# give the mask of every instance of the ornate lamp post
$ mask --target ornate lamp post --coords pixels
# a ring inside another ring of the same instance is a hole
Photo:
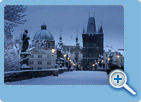
[[[94,71],[95,64],[92,64],[93,69]]]
[[[53,47],[51,51],[52,53],[52,57],[54,56],[55,50]],[[53,58],[50,59],[52,59],[52,68],[53,66]]]
[[[118,62],[120,58],[120,54],[118,54],[116,55],[117,59],[117,64],[118,66]]]
[[[64,54],[64,58],[66,58],[66,56],[68,55]]]
[[[62,55],[64,56],[64,67],[66,67],[66,59],[67,55],[66,54]]]
[[[54,55],[55,51],[55,49],[53,47],[51,51],[52,51],[52,57]]]

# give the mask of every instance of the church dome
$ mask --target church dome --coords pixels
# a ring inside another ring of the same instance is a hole
[[[47,30],[47,27],[44,23],[41,27],[41,30],[37,31],[34,36],[33,39],[34,40],[43,40],[54,41],[53,35]]]

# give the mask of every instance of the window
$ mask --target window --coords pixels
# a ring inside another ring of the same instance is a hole
[[[108,54],[106,54],[106,57],[108,57]]]
[[[42,61],[38,61],[38,65],[41,65],[42,63]]]
[[[51,55],[47,55],[47,58],[51,58]]]
[[[51,46],[49,42],[48,44],[48,48],[52,47]]]
[[[42,68],[43,67],[38,67],[38,70],[41,70]]]
[[[33,65],[34,63],[34,61],[30,61],[30,64]]]
[[[69,48],[67,48],[67,51],[69,51]]]
[[[42,58],[42,55],[38,55],[38,58]]]
[[[64,52],[66,52],[66,48],[63,48]]]
[[[30,58],[34,58],[34,55],[30,55]]]
[[[51,62],[49,61],[48,60],[47,65],[51,65]]]

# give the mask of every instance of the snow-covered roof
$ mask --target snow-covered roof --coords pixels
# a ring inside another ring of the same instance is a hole
[[[24,63],[21,67],[21,68],[25,68],[30,69],[30,67],[25,64]]]
[[[109,51],[113,52],[117,51],[111,46],[106,45],[104,48],[104,52],[109,52]]]
[[[27,52],[29,52],[33,54],[44,54],[51,53],[51,50],[48,50],[36,48],[32,48]]]
[[[104,48],[104,52],[117,52],[123,55],[124,57],[124,50],[121,50],[115,49],[111,46],[106,45]]]

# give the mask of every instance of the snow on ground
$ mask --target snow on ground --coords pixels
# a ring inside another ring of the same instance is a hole
[[[58,77],[56,76],[50,76],[38,78],[36,78],[25,80],[13,82],[8,82],[5,84],[10,85],[107,85],[108,83],[108,74],[107,76],[106,72],[94,71],[75,71],[71,72],[65,72],[61,74],[60,73]]]

